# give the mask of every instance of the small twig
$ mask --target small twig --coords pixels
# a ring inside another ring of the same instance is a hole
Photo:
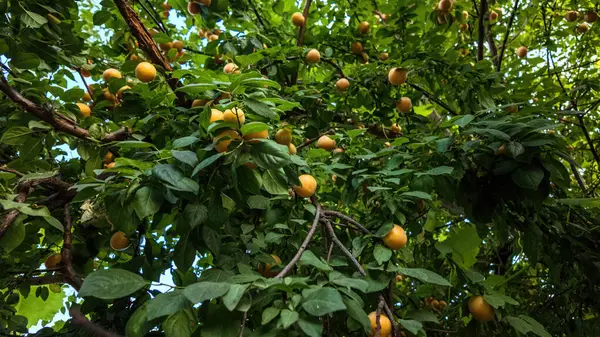
[[[327,263],[329,263],[332,253],[334,245],[334,243],[332,242],[329,247],[328,252],[327,259]]]
[[[308,21],[309,17],[308,16],[312,0],[306,0],[306,3],[303,12],[303,16],[305,20],[303,25],[300,27],[297,40],[297,45],[298,47],[302,46],[307,25],[308,25]],[[297,83],[298,75],[298,71],[297,71],[292,74],[291,80],[291,84],[294,85]]]
[[[600,168],[600,157],[597,152],[591,139],[588,131],[584,121],[582,113],[577,115],[579,122],[580,126],[585,137],[591,152],[599,168]]]
[[[448,106],[448,105],[437,98],[432,94],[428,92],[424,89],[414,84],[410,83],[407,80],[405,83],[409,86],[416,90],[421,92],[425,96],[439,105],[449,112],[450,114],[454,116],[458,114],[458,113]]]
[[[24,174],[16,170],[11,169],[3,165],[4,166],[0,166],[0,171],[2,171],[15,174],[16,175],[19,177],[23,177],[24,175]]]
[[[316,208],[315,215],[312,225],[305,239],[295,255],[292,259],[276,277],[277,278],[282,278],[289,273],[301,257],[303,253],[306,249],[311,241],[318,227],[318,222],[321,215],[321,206],[318,202],[314,195],[311,199],[313,204]]]
[[[381,320],[380,322],[381,315],[381,311],[382,311],[385,304],[385,300],[381,294],[379,297],[379,302],[376,311],[376,329],[374,337],[380,337],[381,329]]]
[[[88,93],[90,95],[90,99],[92,100],[93,103],[93,94],[91,90],[88,86],[87,82],[81,71],[81,67],[78,67],[77,70],[78,74],[79,74],[82,81],[85,87],[85,89]]]
[[[510,33],[518,8],[519,4],[519,0],[515,0],[515,3],[508,24],[505,34],[502,46],[500,51],[500,55],[498,59],[496,70],[498,73],[501,69],[501,66],[505,51],[508,40]]]
[[[61,252],[61,262],[63,269],[63,273],[69,284],[78,291],[80,289],[82,282],[81,280],[74,270],[72,264],[72,254],[71,250],[72,246],[72,239],[71,234],[72,226],[70,214],[70,204],[66,203],[64,207],[64,214],[65,218],[64,229],[63,244]]]
[[[347,248],[346,248],[336,235],[334,230],[331,224],[328,220],[324,220],[325,224],[326,227],[332,240],[348,258],[354,265],[361,275],[365,276],[367,275],[365,271],[360,264]]]
[[[150,13],[150,12],[146,7],[142,1],[138,1],[138,2],[142,7],[142,8],[151,18],[155,23],[158,27],[160,29],[164,32],[162,33],[168,34],[168,32],[161,19],[160,20],[160,16],[156,11],[152,5],[153,4],[149,4],[154,14]],[[158,19],[155,18],[158,17]]]
[[[341,67],[330,59],[322,58],[321,57],[321,61],[322,61],[331,65],[336,69],[343,79],[344,78],[346,77]]]
[[[352,218],[340,212],[332,210],[324,210],[323,213],[325,215],[331,215],[348,222],[355,226],[366,234],[371,234],[371,233],[368,229]]]
[[[11,70],[13,69],[11,69],[4,64],[5,63],[0,62],[0,66],[4,69],[11,75],[16,78],[18,78],[18,76]]]
[[[267,28],[267,27],[264,22],[252,0],[248,0],[249,4],[258,20],[260,24],[266,32]]]
[[[79,326],[83,329],[90,333],[90,335],[100,337],[122,337],[119,335],[111,332],[96,324],[95,324],[85,317],[78,308],[71,308],[69,311],[71,316],[72,324]]]
[[[298,150],[315,142],[322,136],[324,135],[333,134],[335,133],[335,130],[332,129],[332,130],[327,131],[324,133],[319,134],[317,137],[310,139],[307,141],[301,144],[297,147]]]
[[[53,284],[57,284],[64,283],[64,279],[63,275],[58,274],[56,275],[47,275],[38,277],[30,278],[26,278],[22,280],[22,283],[25,284],[35,286]]]
[[[199,50],[194,49],[189,47],[184,47],[183,49],[187,51],[191,51],[190,52],[202,55],[207,55],[207,54]]]
[[[569,163],[574,176],[579,185],[582,190],[582,191],[585,195],[587,190],[585,183],[580,174],[577,168],[577,165],[575,161],[569,156],[558,153],[558,155]]]
[[[392,323],[392,336],[397,337],[401,336],[400,335],[399,330],[400,330],[396,321],[394,318],[394,316],[393,312],[386,301],[384,299],[384,306],[383,308],[386,314]],[[380,299],[383,298],[382,294],[381,296],[380,294]]]
[[[478,22],[478,47],[477,60],[479,61],[483,60],[484,56],[484,46],[485,30],[485,26],[484,21],[486,17],[488,8],[487,0],[480,0],[480,8],[478,14],[479,15]]]
[[[245,325],[247,317],[247,311],[244,311],[242,322],[241,329],[239,336],[239,337],[243,337],[244,332],[245,328]]]

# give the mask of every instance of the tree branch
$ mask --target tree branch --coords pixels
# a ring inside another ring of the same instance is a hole
[[[53,284],[57,284],[64,283],[64,279],[63,275],[59,274],[54,274],[56,275],[47,275],[33,278],[29,278],[23,279],[22,283],[33,286],[35,286]]]
[[[298,146],[297,149],[298,150],[315,142],[322,136],[324,135],[333,134],[335,133],[335,130],[332,129],[320,134],[316,137],[308,140]]]
[[[386,301],[384,300],[384,306],[383,308],[386,314],[392,323],[392,336],[396,337],[400,336],[398,324],[394,318],[394,314]],[[380,299],[384,298],[383,295],[380,295]]]
[[[304,24],[300,27],[299,34],[298,32],[297,46],[302,46],[306,29],[308,22],[308,16],[312,0],[307,0],[303,11],[303,15],[305,20]]]
[[[28,99],[12,87],[9,84],[6,78],[2,75],[0,75],[0,90],[10,99],[16,104],[19,105],[28,112],[34,115],[43,121],[49,124],[57,131],[63,132],[74,136],[78,138],[88,140],[90,137],[88,130],[79,127],[75,122],[60,114],[55,112],[50,105],[46,107],[39,106]],[[102,140],[103,142],[107,142],[126,139],[130,132],[126,129],[121,130],[107,134]]]
[[[73,268],[72,263],[72,255],[71,251],[72,243],[72,239],[71,234],[72,226],[70,214],[70,204],[66,203],[64,207],[64,212],[65,220],[64,227],[63,244],[61,252],[61,263],[63,268],[62,272],[66,280],[75,290],[79,291],[82,283],[81,279],[77,275]]]
[[[100,337],[122,337],[119,335],[111,332],[96,324],[95,324],[85,317],[78,308],[72,308],[69,310],[73,324],[78,326],[85,330],[93,336]]]
[[[599,169],[600,169],[600,157],[597,152],[591,139],[583,118],[583,114],[579,114],[577,115],[579,122],[580,126],[585,137],[591,152],[597,164]]]
[[[425,96],[439,105],[449,112],[449,113],[454,116],[459,114],[458,113],[448,106],[448,105],[437,98],[432,94],[428,92],[422,88],[414,84],[410,83],[407,80],[405,83],[414,89],[421,92]]]
[[[360,264],[356,259],[337,237],[333,228],[331,224],[328,220],[324,220],[325,225],[329,233],[330,237],[332,240],[348,258],[353,264],[359,272],[361,275],[366,276],[366,272],[365,271]]]
[[[318,202],[314,195],[311,199],[312,203],[316,206],[315,216],[312,225],[305,239],[295,255],[292,259],[278,275],[276,275],[276,278],[282,278],[289,273],[294,266],[298,261],[308,246],[318,227],[318,222],[321,215],[321,206]]]
[[[16,209],[11,209],[8,213],[0,225],[0,240],[6,232],[11,223],[16,219],[20,212]],[[19,203],[23,203],[26,199],[30,192],[32,186],[32,182],[28,182],[19,185],[17,198],[16,196],[15,201]]]
[[[501,47],[500,53],[496,67],[497,72],[501,71],[501,66],[505,51],[508,40],[513,23],[518,9],[519,4],[519,0],[515,0],[515,3],[508,24],[505,34],[502,46]]]
[[[244,311],[242,322],[241,329],[239,336],[239,337],[243,337],[245,328],[245,325],[247,317],[247,311]]]
[[[81,67],[79,67],[78,66],[77,71],[81,78],[86,90],[90,96],[90,98],[92,101],[93,103],[93,94],[87,83],[87,82],[81,71]]]
[[[478,46],[477,61],[483,60],[484,56],[484,46],[485,30],[485,26],[484,22],[488,14],[488,7],[487,0],[481,0],[480,5],[478,23]]]
[[[498,53],[495,41],[493,37],[492,30],[492,26],[491,22],[488,22],[488,28],[486,32],[487,41],[489,46],[491,56],[493,64],[497,67],[498,61]]]
[[[352,218],[340,212],[332,210],[323,210],[323,214],[326,215],[330,215],[346,221],[350,223],[355,226],[366,234],[371,234],[371,232],[362,225]]]
[[[378,305],[376,311],[376,329],[374,337],[380,337],[381,333],[381,324],[380,320],[381,316],[381,312],[383,309],[385,302],[385,301],[382,295],[380,295]]]

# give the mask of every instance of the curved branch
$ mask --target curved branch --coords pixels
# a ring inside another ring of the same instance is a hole
[[[366,276],[366,272],[365,271],[360,264],[347,248],[346,248],[336,235],[334,230],[331,224],[328,220],[325,220],[324,222],[327,229],[332,240],[348,258],[353,264],[359,272],[361,275]]]
[[[458,115],[458,113],[451,108],[445,103],[439,99],[435,97],[435,96],[424,89],[414,84],[410,83],[407,80],[405,83],[409,86],[416,90],[421,92],[425,96],[436,103],[441,106],[446,110],[453,116]],[[486,0],[481,0],[484,1]]]
[[[325,215],[331,215],[344,220],[350,223],[355,226],[366,234],[371,234],[371,232],[365,227],[352,218],[340,212],[332,210],[324,210],[323,213]]]
[[[85,317],[78,308],[71,308],[69,311],[72,319],[72,323],[80,327],[90,333],[90,335],[100,337],[121,337],[120,335],[116,334],[104,329],[104,328],[95,324]]]
[[[74,288],[79,292],[82,282],[81,280],[74,270],[72,264],[72,254],[71,250],[72,246],[72,239],[71,234],[72,226],[70,214],[70,204],[66,203],[64,207],[64,213],[65,218],[64,229],[63,244],[62,248],[61,255],[62,272],[67,282]]]
[[[0,225],[0,240],[6,232],[11,223],[16,219],[20,212],[16,209],[11,209],[8,213]],[[25,201],[30,192],[32,185],[31,181],[23,184],[22,183],[19,187],[18,195],[15,199],[16,202],[21,203]]]
[[[315,216],[311,227],[305,239],[295,255],[292,259],[276,277],[277,278],[282,278],[289,273],[301,257],[304,251],[305,251],[317,230],[318,226],[318,222],[320,218],[321,214],[321,205],[317,201],[314,196],[310,198],[316,208]]]
[[[498,73],[501,69],[501,66],[505,51],[508,40],[517,10],[518,10],[519,0],[515,0],[515,3],[508,24],[505,34],[502,46],[501,47],[500,54],[498,60],[496,69]]]

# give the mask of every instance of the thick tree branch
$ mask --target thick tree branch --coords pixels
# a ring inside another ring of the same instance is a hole
[[[425,96],[439,105],[449,112],[450,114],[454,116],[458,114],[458,113],[448,106],[448,105],[437,98],[432,94],[428,92],[422,88],[414,84],[410,83],[407,80],[405,83],[414,89],[421,92]]]
[[[515,0],[515,3],[511,14],[505,34],[502,46],[501,47],[500,53],[496,67],[496,70],[499,72],[501,69],[502,62],[507,44],[510,33],[518,8],[519,4],[519,0]]]
[[[384,299],[384,309],[385,313],[388,317],[392,323],[392,336],[397,337],[401,336],[400,335],[398,324],[394,318],[394,314],[388,304]],[[380,295],[380,299],[383,299],[383,295]]]
[[[33,286],[35,286],[52,284],[56,284],[65,283],[63,275],[57,274],[53,275],[47,275],[38,277],[30,278],[23,279],[22,283]]]
[[[487,41],[489,46],[491,57],[493,63],[497,68],[498,60],[498,53],[495,41],[492,32],[492,25],[489,21],[486,33]]]
[[[579,122],[580,126],[585,137],[591,152],[597,164],[599,169],[600,169],[600,157],[597,152],[594,146],[592,139],[591,139],[588,131],[584,121],[582,113],[577,115]]]
[[[360,264],[356,259],[337,237],[333,228],[331,224],[328,220],[324,220],[325,225],[329,233],[330,237],[332,240],[348,258],[353,264],[359,272],[361,275],[366,276],[366,272],[365,271]]]
[[[64,207],[64,214],[65,218],[64,225],[63,246],[62,247],[61,256],[62,272],[65,277],[66,281],[74,288],[79,292],[82,282],[81,278],[79,278],[73,268],[72,263],[72,254],[71,250],[72,246],[72,239],[71,234],[72,226],[70,212],[70,204],[66,203]]]
[[[0,240],[6,232],[11,223],[16,219],[20,212],[16,209],[11,209],[5,217],[0,225]],[[19,185],[17,198],[16,196],[15,201],[19,203],[23,203],[26,199],[30,192],[32,186],[31,182],[27,182]]]
[[[380,294],[378,305],[376,311],[376,329],[374,337],[380,337],[381,333],[381,319],[380,321],[382,311],[385,303],[385,299]]]
[[[308,23],[308,16],[312,0],[306,0],[306,3],[303,11],[303,15],[305,20],[304,24],[300,27],[298,34],[297,42],[297,46],[302,46],[303,44],[304,37]],[[294,85],[297,83],[298,75],[298,71],[297,71],[292,74],[291,79],[291,84]]]
[[[0,171],[2,171],[14,174],[19,177],[23,177],[24,175],[24,174],[16,170],[11,169],[3,165],[4,166],[0,166]]]
[[[277,278],[282,278],[289,273],[301,257],[304,252],[308,246],[318,227],[318,223],[321,215],[321,206],[318,202],[314,195],[311,199],[313,204],[316,208],[315,215],[312,225],[305,239],[295,255],[292,259],[276,277]]]
[[[580,187],[583,193],[586,194],[588,193],[587,190],[585,183],[580,174],[578,170],[576,162],[569,156],[565,155],[563,155],[559,153],[558,155],[569,163],[574,176]]]
[[[486,33],[485,32],[485,21],[487,18],[488,5],[487,0],[481,0],[479,9],[478,14],[479,14],[478,21],[478,46],[477,61],[483,60],[484,56],[484,41]]]
[[[39,106],[23,96],[16,90],[10,86],[6,78],[2,75],[0,75],[0,90],[10,99],[16,104],[19,105],[28,112],[34,115],[43,121],[49,124],[57,131],[73,135],[78,138],[88,140],[90,137],[88,130],[81,128],[73,121],[60,114],[55,112],[50,105],[46,107]],[[104,142],[123,140],[127,138],[129,134],[129,132],[126,128],[121,130],[108,134],[101,140]]]
[[[102,337],[122,337],[119,335],[111,332],[95,324],[85,317],[78,308],[72,308],[69,310],[73,324],[78,326],[89,333],[91,336]]]

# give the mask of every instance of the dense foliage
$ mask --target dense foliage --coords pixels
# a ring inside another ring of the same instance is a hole
[[[106,336],[312,336],[600,336],[600,221],[598,131],[599,81],[597,0],[454,0],[429,1],[417,0],[196,0],[140,1],[0,0],[0,96],[0,335],[79,336],[82,332]]]

